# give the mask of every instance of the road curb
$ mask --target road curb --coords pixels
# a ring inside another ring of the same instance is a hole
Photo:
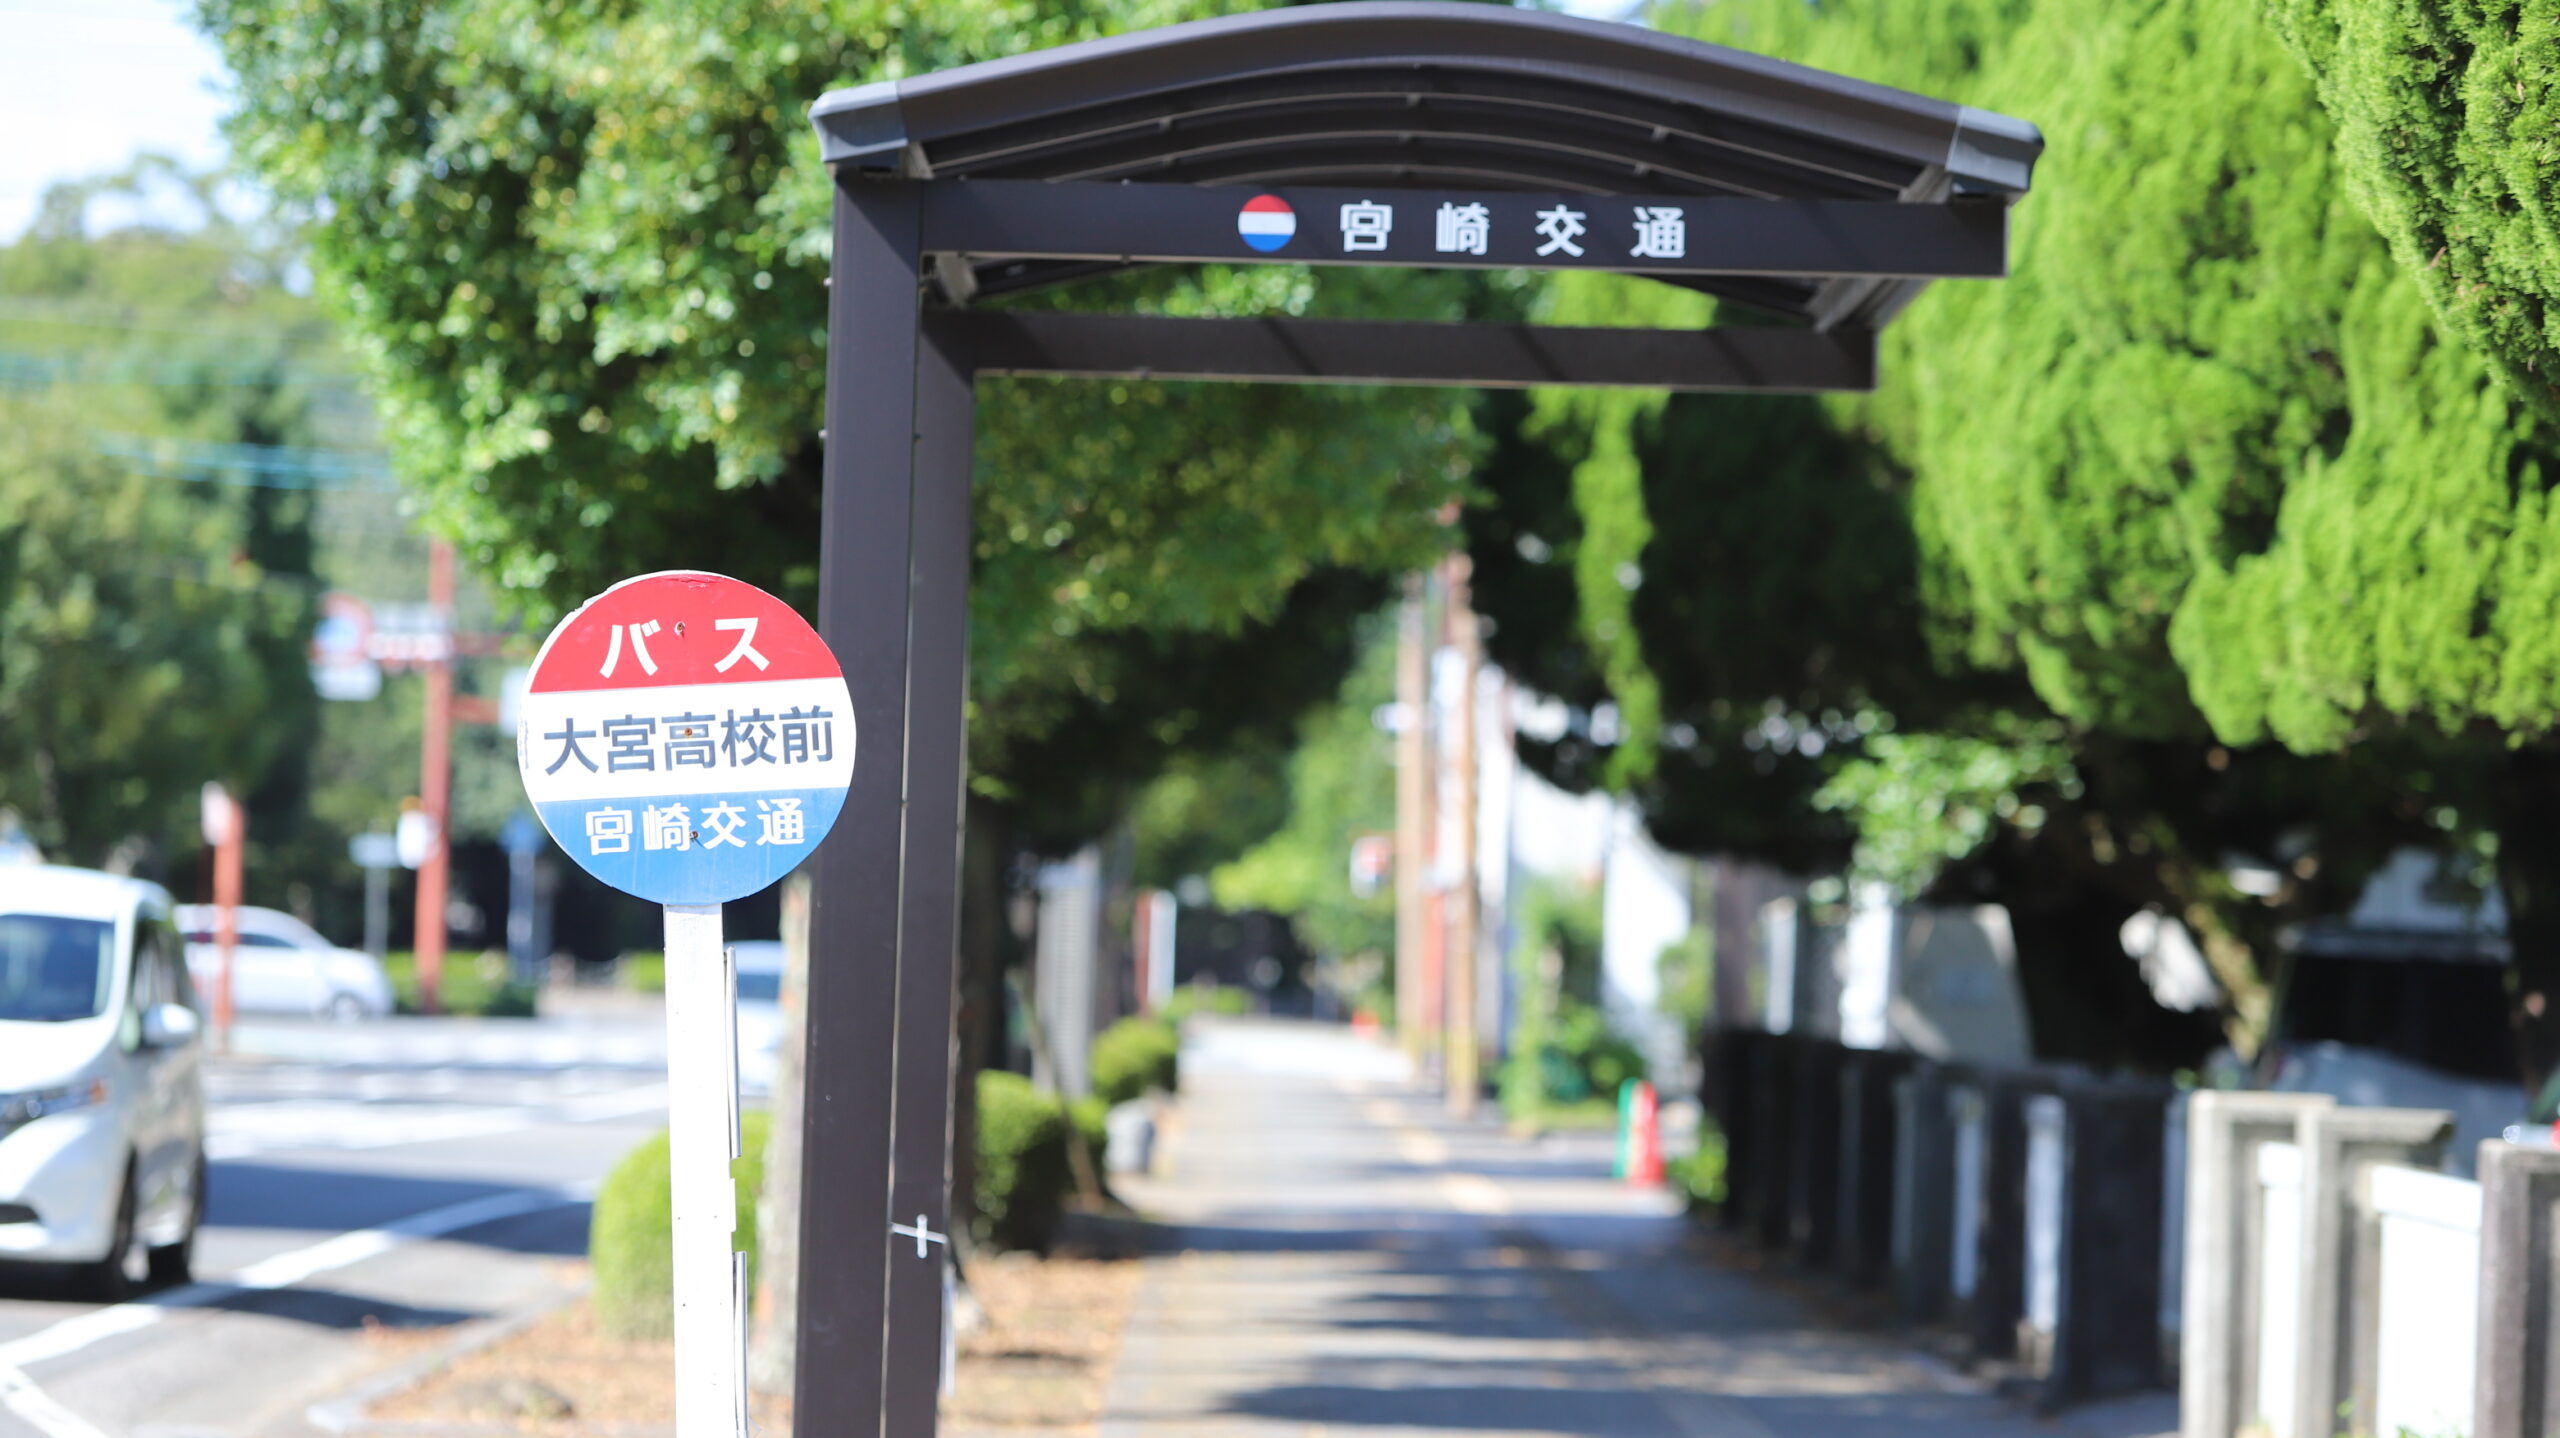
[[[438,1348],[373,1376],[340,1395],[306,1408],[305,1420],[322,1432],[353,1435],[514,1434],[520,1430],[512,1423],[459,1423],[425,1420],[375,1420],[364,1413],[372,1404],[417,1384],[457,1360],[510,1338],[587,1294],[589,1285],[580,1284],[518,1313],[476,1324]],[[602,1434],[622,1430],[602,1427],[586,1430]]]

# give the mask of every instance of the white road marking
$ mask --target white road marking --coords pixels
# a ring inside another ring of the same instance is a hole
[[[107,1438],[104,1433],[54,1400],[18,1369],[0,1364],[0,1408],[4,1406],[48,1438]]]
[[[0,1345],[0,1368],[23,1368],[77,1352],[105,1339],[150,1327],[174,1311],[202,1307],[241,1293],[286,1288],[326,1271],[354,1264],[413,1242],[434,1238],[491,1222],[584,1200],[585,1188],[517,1189],[430,1210],[379,1227],[345,1233],[311,1246],[267,1258],[238,1271],[228,1279],[196,1283],[86,1313]]]
[[[266,1152],[292,1150],[365,1150],[513,1133],[560,1122],[585,1123],[645,1114],[665,1108],[668,1092],[663,1084],[652,1083],[567,1099],[547,1108],[448,1105],[436,1111],[397,1113],[361,1102],[283,1101],[233,1106],[216,1103],[209,1116],[208,1156],[218,1160],[231,1160]]]
[[[80,1315],[0,1346],[0,1403],[51,1438],[104,1438],[100,1431],[54,1401],[24,1371],[28,1366],[69,1356],[104,1340],[153,1326],[174,1311],[202,1307],[241,1293],[287,1288],[325,1272],[349,1266],[413,1243],[584,1200],[593,1189],[586,1187],[514,1190],[423,1212],[376,1228],[347,1232],[309,1247],[269,1257],[239,1271],[227,1280],[199,1283]]]

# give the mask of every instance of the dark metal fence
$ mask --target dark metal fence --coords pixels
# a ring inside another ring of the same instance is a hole
[[[2046,1408],[2162,1386],[2168,1375],[2161,1321],[2165,1149],[2173,1091],[2164,1083],[2109,1078],[2065,1066],[1992,1066],[1945,1063],[1902,1052],[1851,1049],[1829,1039],[1720,1028],[1705,1035],[1704,1104],[1726,1139],[1727,1198],[1716,1219],[1730,1233],[1853,1290],[1884,1292],[1904,1320],[1937,1332],[1961,1360],[2014,1378]]]

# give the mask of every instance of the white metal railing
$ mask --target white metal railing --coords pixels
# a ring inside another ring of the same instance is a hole
[[[2372,1431],[2387,1435],[2458,1435],[2473,1432],[2482,1192],[2477,1182],[2400,1166],[2380,1166],[2370,1174],[2370,1200],[2380,1223],[2377,1369]]]
[[[2257,1149],[2257,1178],[2260,1206],[2258,1265],[2259,1304],[2254,1392],[2255,1417],[2270,1438],[2322,1438],[2326,1435],[2302,1435],[2296,1425],[2295,1394],[2301,1335],[2297,1275],[2301,1262],[2303,1200],[2301,1194],[2303,1161],[2300,1149],[2292,1144],[2268,1143]]]

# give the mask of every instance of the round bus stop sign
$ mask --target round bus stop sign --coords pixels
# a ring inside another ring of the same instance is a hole
[[[705,572],[672,571],[626,579],[570,614],[550,635],[533,665],[517,728],[518,763],[529,799],[553,838],[589,872],[613,887],[660,904],[709,906],[759,892],[796,867],[833,826],[850,781],[856,744],[852,708],[840,667],[815,630],[786,604],[750,584]]]

